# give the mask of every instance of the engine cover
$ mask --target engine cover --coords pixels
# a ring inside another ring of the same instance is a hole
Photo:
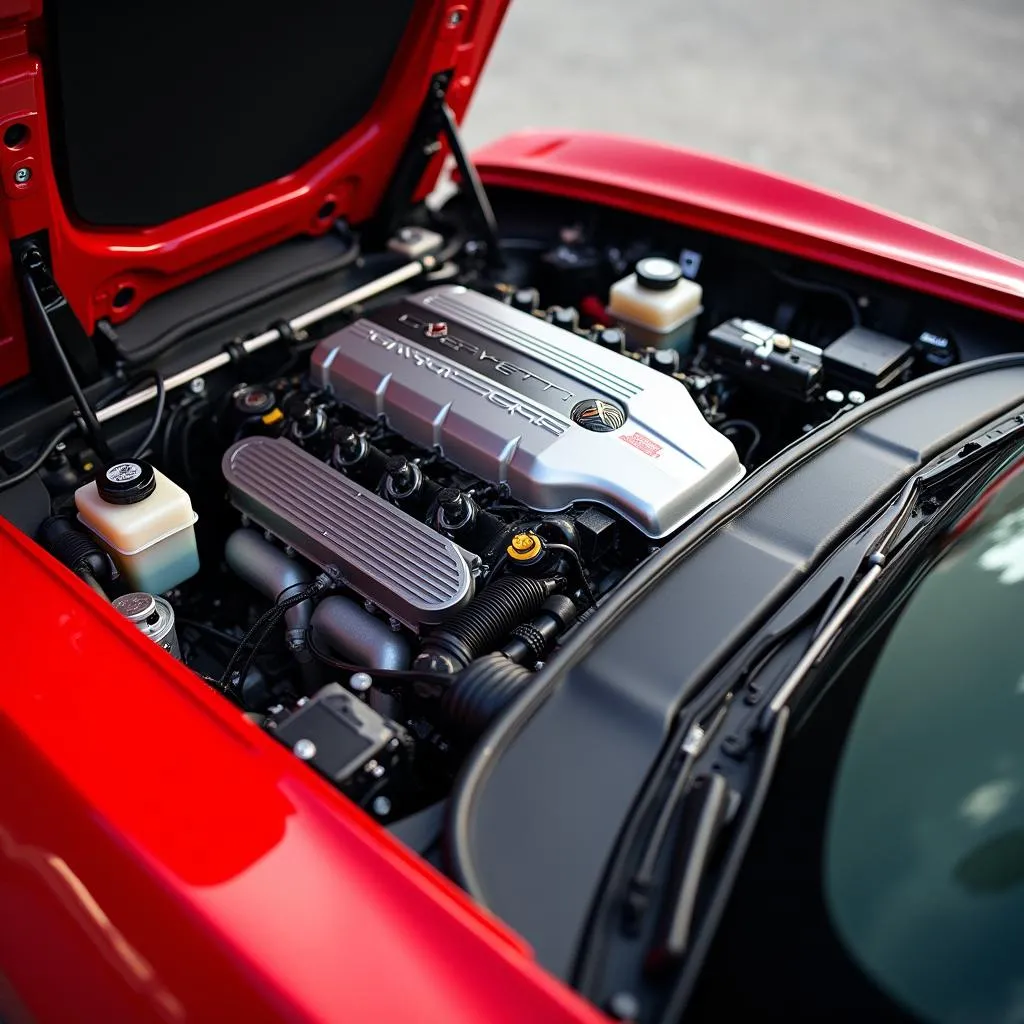
[[[603,349],[572,333],[461,286],[444,284],[374,313],[323,339],[312,354],[312,381],[364,415],[381,419],[414,444],[436,449],[462,469],[490,482],[506,484],[514,497],[537,511],[558,511],[577,501],[596,502],[611,508],[653,539],[668,535],[736,483],[745,472],[730,441],[708,425],[681,383],[635,360]]]

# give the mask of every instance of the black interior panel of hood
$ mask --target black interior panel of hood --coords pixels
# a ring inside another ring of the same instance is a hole
[[[274,11],[242,0],[162,2],[61,0],[46,5],[52,58],[46,66],[54,156],[65,202],[84,223],[100,226],[149,226],[163,223],[291,173],[332,144],[364,118],[375,101],[406,27],[416,0],[376,0],[372,3],[334,0],[291,0]]]
[[[306,282],[321,280],[353,263],[356,255],[353,241],[331,231],[323,236],[293,238],[208,274],[149,301],[135,315],[116,327],[120,351],[129,357],[152,348],[167,348],[196,331],[191,325],[224,322],[233,314],[260,309],[265,302],[278,297],[294,306],[294,291]],[[263,316],[248,318],[254,330],[267,326],[270,322]]]
[[[449,842],[457,877],[474,877],[474,895],[529,942],[541,964],[567,978],[587,914],[620,829],[667,736],[673,716],[695,692],[724,649],[734,646],[864,513],[888,497],[926,461],[1016,403],[1024,392],[1024,362],[954,380],[889,406],[812,457],[710,537],[644,595],[612,629],[604,628],[534,713],[504,742],[491,739],[489,767],[477,786],[457,796],[455,811],[464,800],[464,841]]]

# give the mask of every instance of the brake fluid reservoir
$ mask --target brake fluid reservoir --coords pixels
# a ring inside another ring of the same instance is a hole
[[[702,286],[684,277],[680,265],[669,259],[658,257],[648,257],[637,261],[635,272],[611,286],[608,310],[615,318],[640,327],[657,335],[668,335],[680,332],[689,325],[691,334],[693,325],[702,308]]]
[[[135,590],[157,594],[177,585],[195,574],[199,567],[194,525],[197,518],[187,492],[147,463],[134,460],[126,460],[110,466],[100,473],[96,480],[79,488],[74,495],[79,518],[109,553],[128,584]]]

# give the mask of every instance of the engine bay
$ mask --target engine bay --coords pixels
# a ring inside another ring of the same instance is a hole
[[[958,343],[928,302],[892,298],[821,268],[745,270],[742,247],[696,249],[701,240],[637,222],[548,215],[543,203],[524,211],[499,195],[518,231],[501,239],[500,258],[466,231],[461,199],[400,229],[374,249],[340,224],[358,279],[337,298],[224,343],[226,326],[214,324],[203,360],[179,340],[133,359],[112,327],[105,341],[113,372],[94,408],[107,452],[80,416],[50,444],[33,425],[34,461],[7,450],[0,499],[10,502],[29,485],[36,497],[2,509],[137,626],[290,750],[381,821],[390,824],[447,798],[465,755],[522,694],[568,638],[685,525],[787,445],[884,391],[960,359]]]

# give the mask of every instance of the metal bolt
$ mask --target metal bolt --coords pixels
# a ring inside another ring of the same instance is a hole
[[[293,745],[293,752],[296,757],[304,761],[310,761],[315,757],[317,750],[315,743],[307,738],[301,738]]]
[[[371,804],[373,813],[379,817],[385,817],[390,813],[392,805],[390,799],[385,796],[377,796]]]
[[[371,773],[374,778],[379,779],[383,777],[385,773],[385,767],[377,763],[372,769]]]
[[[28,182],[32,176],[32,172],[30,168],[26,167],[19,167],[14,174],[14,181],[19,184],[24,184]]]
[[[608,1013],[616,1020],[626,1022],[635,1022],[639,1017],[641,1007],[638,999],[633,993],[626,991],[619,991],[611,996],[607,1004]]]
[[[192,379],[189,383],[188,387],[190,392],[196,395],[200,395],[204,392],[206,387],[204,378],[200,376]]]
[[[363,672],[356,672],[349,678],[349,686],[353,691],[361,693],[365,692],[371,688],[373,683],[372,677],[369,673]]]
[[[450,13],[448,19],[448,26],[454,27],[461,23],[462,19],[462,12],[457,10]]]
[[[401,622],[397,618],[393,617],[389,617],[389,627],[392,632],[401,632],[403,628]]]

